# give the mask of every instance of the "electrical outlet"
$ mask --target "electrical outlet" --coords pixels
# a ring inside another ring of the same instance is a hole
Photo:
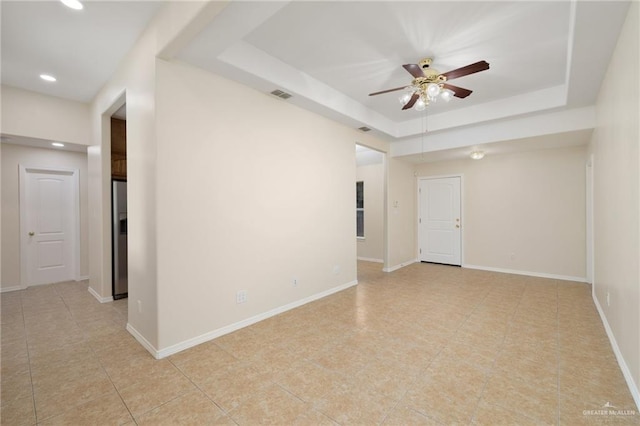
[[[237,292],[236,297],[236,303],[239,304],[247,302],[247,291],[245,290],[241,290]]]
[[[292,282],[292,286],[294,287],[298,287],[298,280],[297,278],[293,278]]]
[[[139,300],[137,301],[138,313],[142,313],[142,304],[141,300]]]
[[[335,265],[333,268],[333,274],[335,275],[339,275],[341,270],[341,269],[340,265]]]
[[[607,296],[606,298],[608,308],[610,305],[610,293],[611,292],[607,291]]]
[[[510,255],[510,259],[511,261],[515,261],[516,257],[515,253],[511,253]]]

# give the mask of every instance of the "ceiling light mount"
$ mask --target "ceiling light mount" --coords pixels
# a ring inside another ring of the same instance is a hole
[[[475,151],[471,152],[470,157],[471,159],[478,160],[482,159],[485,155],[484,151],[478,150],[473,150]]]
[[[64,5],[72,9],[77,10],[82,10],[84,6],[83,5],[79,0],[60,0]]]
[[[40,77],[43,80],[49,82],[56,82],[57,80],[55,77],[49,74],[40,74],[39,78]]]

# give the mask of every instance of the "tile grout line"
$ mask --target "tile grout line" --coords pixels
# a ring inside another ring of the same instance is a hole
[[[59,295],[68,311],[73,321],[79,329],[83,335],[83,339],[85,343],[95,358],[97,362],[113,387],[124,406],[136,425],[138,424],[130,409],[126,403],[106,369],[92,345],[87,340],[85,335],[82,330],[78,321],[71,311],[66,301],[63,296]],[[54,290],[58,293],[56,286],[54,284]]]
[[[556,372],[557,376],[556,380],[557,392],[557,424],[560,425],[560,411],[561,403],[560,380],[560,365],[561,361],[560,344],[560,317],[559,312],[560,308],[559,297],[559,287],[557,282],[556,284],[556,341],[557,345],[556,352]]]
[[[489,369],[489,373],[483,385],[478,402],[474,411],[471,421],[475,422],[479,407],[479,402],[483,397],[489,382],[493,375],[495,370],[495,366],[504,348],[508,333],[513,324],[513,320],[515,316],[519,306],[521,305],[526,289],[526,284],[524,284],[523,289],[520,295],[518,302],[509,317],[508,321],[508,325],[503,338],[500,348],[495,355],[492,363]]]
[[[223,412],[225,416],[232,421],[237,424],[237,422],[230,416],[229,412],[222,407],[214,400],[197,384],[178,366],[174,364],[172,360],[168,356],[167,361],[177,369],[189,382],[193,384],[196,389],[198,390],[210,401]],[[216,346],[222,350],[235,358],[235,357],[225,349],[216,344]],[[182,394],[171,400],[172,401],[185,394]],[[161,406],[171,401],[168,401],[160,405]],[[152,409],[158,408],[157,406]]]
[[[26,329],[26,321],[24,315],[24,307],[22,295],[23,296],[25,290],[22,290],[20,297],[21,308],[22,320],[23,328],[24,326],[25,343],[27,354],[27,358],[29,369],[29,376],[32,395],[34,413],[35,421],[35,425],[39,424],[38,423],[38,419],[36,403],[35,390],[33,383],[33,379],[31,361],[31,357],[29,349],[29,344],[28,337]]]

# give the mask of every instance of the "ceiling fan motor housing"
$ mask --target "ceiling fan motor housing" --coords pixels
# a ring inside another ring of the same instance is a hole
[[[431,58],[423,58],[418,64],[423,70],[429,68],[431,65],[433,61],[433,59]]]
[[[437,78],[440,76],[440,72],[437,70],[430,67],[433,61],[433,58],[423,58],[418,64],[421,69],[424,76],[427,80],[427,82],[442,83],[444,80],[444,78],[440,80]]]

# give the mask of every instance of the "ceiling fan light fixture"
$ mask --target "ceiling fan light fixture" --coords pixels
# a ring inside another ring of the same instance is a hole
[[[406,92],[400,96],[398,100],[399,100],[400,104],[404,106],[404,105],[408,103],[412,96],[412,93],[414,92]]]
[[[427,93],[430,98],[434,98],[434,99],[439,95],[441,90],[439,85],[434,83],[429,83],[427,87]]]
[[[478,160],[482,159],[485,155],[484,151],[478,150],[471,152],[470,157],[471,159]]]
[[[368,94],[371,96],[379,95],[387,93],[404,90],[409,92],[409,95],[404,94],[399,97],[399,102],[403,105],[402,110],[414,109],[421,111],[432,102],[436,102],[438,98],[442,98],[444,102],[449,102],[452,97],[465,98],[471,94],[471,90],[449,84],[448,81],[468,75],[487,70],[490,68],[489,63],[483,60],[466,66],[442,73],[431,67],[432,58],[425,58],[417,64],[404,64],[403,68],[414,77],[411,85],[404,87],[398,87]]]
[[[446,102],[448,102],[453,98],[454,94],[454,92],[448,89],[443,89],[440,94],[440,98]]]

